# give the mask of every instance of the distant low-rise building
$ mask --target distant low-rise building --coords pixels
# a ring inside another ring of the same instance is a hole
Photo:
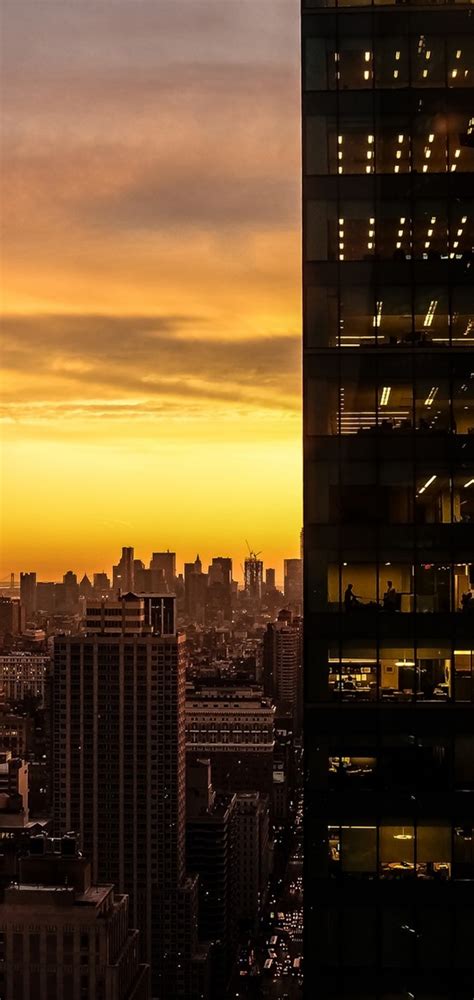
[[[2,704],[0,707],[0,751],[10,751],[14,757],[24,758],[27,754],[32,743],[34,723],[32,717],[12,712]]]
[[[186,745],[188,758],[200,756],[209,757],[211,761],[214,787],[220,791],[254,791],[269,792],[272,784],[275,709],[270,700],[264,698],[252,689],[207,688],[186,697]]]
[[[49,819],[29,819],[29,765],[10,752],[0,752],[0,896],[11,881],[16,881],[18,877],[20,855],[28,849],[30,837],[49,830],[50,824]]]
[[[48,656],[21,651],[13,652],[0,655],[0,691],[3,690],[3,695],[6,701],[21,701],[26,697],[37,697],[44,701],[45,678],[51,661]]]
[[[26,622],[25,609],[19,600],[8,597],[0,597],[0,636],[21,634],[24,630]]]

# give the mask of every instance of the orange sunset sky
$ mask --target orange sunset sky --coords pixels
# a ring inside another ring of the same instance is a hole
[[[109,570],[122,545],[135,545],[137,558],[167,547],[177,550],[179,564],[195,556],[232,555],[238,578],[248,539],[280,577],[281,559],[298,555],[301,520],[299,136],[298,0],[107,0],[48,2],[3,2],[1,181],[3,190],[2,291],[2,580],[13,570],[37,570],[40,579],[58,578],[65,570]]]

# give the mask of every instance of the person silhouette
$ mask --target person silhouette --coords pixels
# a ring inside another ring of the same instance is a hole
[[[344,596],[344,605],[346,612],[352,611],[355,607],[359,605],[359,600],[353,591],[353,584],[349,583],[345,591]]]
[[[383,603],[384,610],[391,611],[395,611],[397,603],[397,594],[396,590],[393,586],[392,580],[387,581],[387,589],[385,593],[384,592]]]

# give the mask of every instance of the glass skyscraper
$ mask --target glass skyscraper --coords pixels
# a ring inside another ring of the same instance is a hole
[[[473,1000],[474,984],[474,7],[466,3],[336,3],[302,0],[304,414],[305,442],[305,716],[306,750],[305,893],[305,981],[307,997],[370,1000]]]

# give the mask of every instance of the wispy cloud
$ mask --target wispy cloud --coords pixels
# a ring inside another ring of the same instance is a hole
[[[27,398],[18,402],[17,387],[4,401],[4,415],[17,419],[38,415],[38,402],[45,414],[49,407],[52,415],[59,409],[72,415],[99,416],[106,412],[109,419],[115,416],[151,418],[170,406],[171,400],[186,410],[193,401],[232,403],[250,408],[298,411],[299,405],[299,337],[295,335],[224,340],[192,332],[193,324],[202,327],[203,317],[157,316],[103,316],[81,315],[24,316],[10,315],[4,318],[1,355],[4,369],[16,375],[15,386],[23,377],[28,380]],[[83,398],[70,400],[73,390]]]

